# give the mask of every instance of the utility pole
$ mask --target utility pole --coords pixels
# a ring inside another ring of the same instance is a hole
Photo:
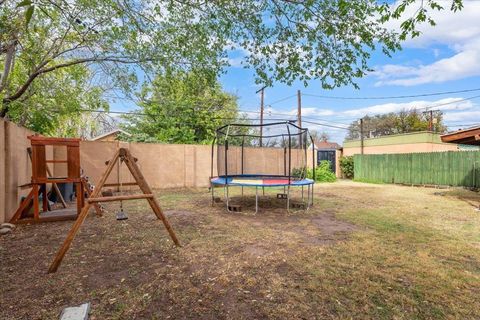
[[[361,148],[361,153],[363,156],[364,152],[364,127],[363,118],[361,118],[360,121],[360,132]]]
[[[263,143],[263,126],[264,108],[264,88],[262,88],[261,91],[261,99],[260,116],[260,147],[262,147]]]
[[[297,113],[298,121],[298,126],[301,127],[302,127],[302,114],[301,107],[302,109],[301,100],[301,92],[299,89],[297,92],[297,97],[298,109]]]
[[[432,132],[433,130],[433,110],[430,110],[429,113],[429,131]]]
[[[426,110],[428,111],[424,111],[423,114],[428,114],[428,130],[431,132],[435,131],[434,130],[434,112],[436,113],[440,111],[438,110]]]
[[[261,93],[260,113],[260,134],[259,145],[261,148],[263,144],[262,139],[263,141],[263,127],[264,109],[264,92],[265,86],[259,90],[255,92],[257,93]]]

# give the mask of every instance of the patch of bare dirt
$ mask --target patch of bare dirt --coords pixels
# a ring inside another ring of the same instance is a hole
[[[193,193],[191,197],[165,199],[165,213],[183,245],[180,249],[174,247],[162,224],[146,204],[131,202],[124,207],[130,219],[118,222],[114,217],[118,206],[108,206],[103,217],[89,216],[82,226],[57,273],[46,275],[47,268],[71,227],[73,222],[61,222],[22,226],[0,240],[1,268],[0,278],[2,307],[0,313],[1,319],[57,319],[63,307],[92,302],[92,319],[168,319],[248,319],[271,318],[277,304],[287,300],[288,296],[274,297],[268,286],[273,283],[302,278],[288,260],[296,252],[279,243],[277,236],[289,233],[286,240],[291,248],[326,245],[344,239],[355,227],[336,219],[333,212],[298,211],[287,215],[284,201],[268,197],[260,204],[266,208],[271,204],[274,210],[266,209],[256,215],[241,213],[226,213],[223,203],[211,207],[208,195]],[[246,202],[252,206],[252,198]]]

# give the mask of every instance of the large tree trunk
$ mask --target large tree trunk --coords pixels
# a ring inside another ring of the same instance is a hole
[[[3,72],[0,77],[0,93],[2,93],[6,88],[8,84],[8,79],[11,72],[13,68],[15,54],[18,41],[16,39],[9,42],[6,47],[5,54],[6,54],[5,59],[5,63]],[[5,117],[8,111],[8,106],[9,102],[5,100],[1,102],[0,117],[3,118]]]
[[[0,93],[4,91],[6,87],[9,74],[10,74],[11,68],[14,58],[17,41],[18,40],[12,40],[7,44],[5,53],[6,53],[4,69],[3,72],[0,77]]]

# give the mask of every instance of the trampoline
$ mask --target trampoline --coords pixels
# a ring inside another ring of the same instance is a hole
[[[283,187],[283,193],[277,194],[277,198],[286,200],[286,209],[290,211],[291,188],[301,188],[301,202],[306,211],[313,205],[313,196],[315,165],[315,157],[314,148],[312,148],[310,169],[308,165],[307,153],[309,142],[313,145],[313,140],[309,133],[307,128],[301,128],[290,121],[262,124],[229,124],[217,129],[215,138],[212,144],[211,173],[210,181],[212,196],[212,206],[215,202],[215,187],[223,187],[227,211],[231,211],[230,206],[231,202],[229,188],[234,187],[241,187],[243,200],[243,188],[255,188],[255,212],[258,213],[259,207],[259,194],[258,189],[262,187],[263,195],[265,188]],[[215,158],[218,175],[214,177]],[[307,173],[311,168],[312,177],[307,179]],[[307,197],[303,194],[307,188]]]

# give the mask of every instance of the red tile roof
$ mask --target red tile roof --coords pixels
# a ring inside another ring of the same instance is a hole
[[[315,144],[318,150],[319,149],[338,149],[342,147],[338,144],[334,142],[330,142],[326,141],[322,140],[324,141],[316,141]]]

